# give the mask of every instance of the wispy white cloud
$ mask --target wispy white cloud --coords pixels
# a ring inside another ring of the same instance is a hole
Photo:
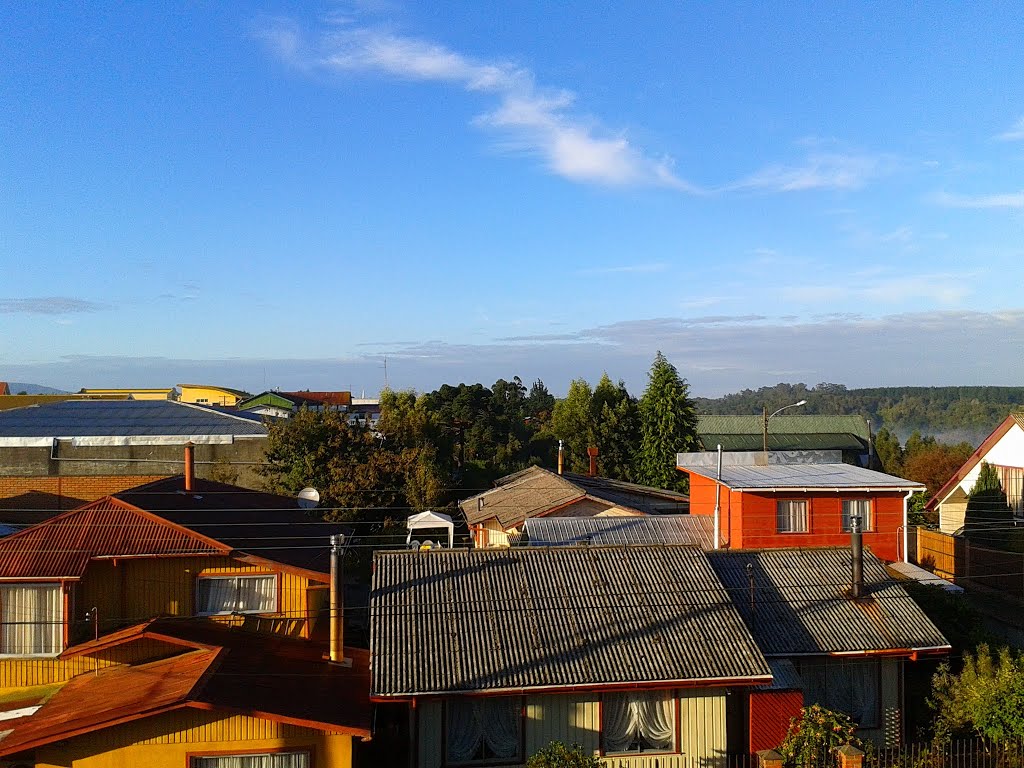
[[[582,275],[608,275],[661,273],[669,270],[669,264],[662,262],[647,263],[627,265],[611,266],[587,268],[578,270],[577,274]]]
[[[23,314],[62,315],[95,312],[110,308],[104,304],[87,300],[66,297],[53,296],[45,297],[0,299],[0,314]]]
[[[575,182],[612,186],[659,186],[697,194],[700,188],[680,178],[674,171],[672,158],[651,156],[631,142],[624,132],[606,131],[597,121],[583,117],[573,109],[577,97],[570,91],[539,86],[530,70],[509,61],[475,59],[437,43],[345,22],[339,23],[310,42],[293,20],[279,19],[262,26],[257,33],[279,57],[302,70],[344,73],[370,73],[398,79],[438,83],[494,98],[497,103],[474,120],[475,125],[493,131],[501,137],[500,148],[527,153],[540,158],[549,172]]]
[[[971,209],[1024,209],[1024,191],[1012,193],[1002,193],[979,195],[961,195],[942,192],[935,195],[934,200],[939,204],[947,207]]]
[[[970,286],[975,275],[971,273],[919,273],[912,276],[882,274],[879,269],[870,274],[835,276],[830,282],[783,286],[780,290],[786,300],[814,305],[834,302],[840,300],[858,300],[880,304],[898,305],[917,298],[926,299],[947,306],[959,304],[972,293]]]
[[[803,162],[794,165],[772,164],[746,177],[723,187],[724,191],[751,191],[794,192],[814,190],[860,190],[870,181],[889,172],[893,162],[891,157],[881,154],[856,153],[829,151],[816,151],[809,154]]]
[[[997,135],[997,139],[1005,141],[1017,141],[1024,140],[1024,116],[1022,116],[1014,125],[1013,127],[1006,131]]]

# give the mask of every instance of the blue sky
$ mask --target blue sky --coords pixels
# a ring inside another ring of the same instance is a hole
[[[386,355],[391,386],[428,390],[447,382],[541,377],[558,393],[577,375],[594,380],[605,370],[639,392],[656,349],[662,349],[701,396],[788,381],[855,385],[1018,384],[1021,378],[1024,191],[1024,20],[1010,5],[737,4],[464,2],[417,4],[369,0],[359,3],[5,4],[0,13],[0,378],[61,387],[169,384],[206,379],[255,391],[266,387],[380,389]]]

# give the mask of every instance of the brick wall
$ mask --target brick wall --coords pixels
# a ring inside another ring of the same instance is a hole
[[[74,508],[82,504],[147,483],[162,479],[167,475],[128,476],[124,475],[93,475],[89,476],[24,477],[0,477],[0,509],[17,510],[61,511]]]

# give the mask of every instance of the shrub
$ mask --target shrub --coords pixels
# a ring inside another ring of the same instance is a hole
[[[601,763],[598,758],[585,752],[579,744],[575,744],[569,747],[559,741],[554,741],[528,759],[525,768],[601,768]]]
[[[836,751],[840,746],[849,745],[864,750],[863,742],[855,736],[857,726],[847,715],[827,709],[818,704],[802,707],[799,718],[792,718],[787,734],[780,748],[784,763],[789,768],[801,766],[806,768],[837,765],[838,761]]]

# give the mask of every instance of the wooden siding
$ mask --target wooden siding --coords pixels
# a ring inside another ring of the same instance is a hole
[[[311,729],[245,716],[195,710],[180,710],[88,734],[37,750],[35,764],[41,768],[127,768],[144,765],[148,768],[184,768],[188,754],[221,753],[249,754],[282,749],[311,749],[315,768],[348,768],[351,764],[351,737],[344,735],[327,735]]]
[[[602,758],[602,763],[609,768],[698,768],[723,764],[727,749],[726,734],[726,696],[720,690],[685,690],[679,692],[678,705],[680,754],[616,755]],[[569,744],[578,743],[587,751],[595,755],[599,754],[601,721],[600,695],[593,693],[524,696],[523,744],[525,749],[524,760],[554,740]],[[445,765],[444,752],[444,706],[442,701],[433,700],[417,704],[415,715],[417,726],[417,765],[421,768],[441,768]]]
[[[966,576],[962,564],[958,574],[957,561],[957,540],[949,535],[919,527],[917,531],[917,545],[916,562],[943,578],[952,580],[956,576]]]

